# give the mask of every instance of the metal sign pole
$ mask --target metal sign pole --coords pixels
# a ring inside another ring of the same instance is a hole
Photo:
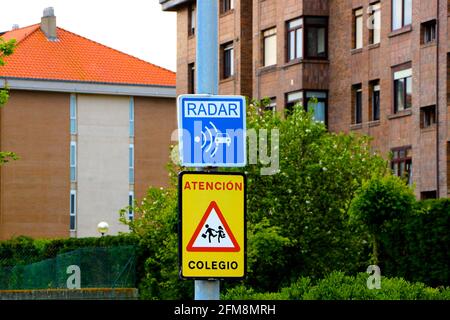
[[[197,0],[197,4],[196,8],[197,14],[197,27],[196,31],[197,35],[196,44],[196,76],[197,84],[196,93],[201,94],[217,95],[218,91],[218,1],[204,0]],[[220,280],[195,280],[195,300],[220,300]],[[201,170],[199,167],[197,171]]]

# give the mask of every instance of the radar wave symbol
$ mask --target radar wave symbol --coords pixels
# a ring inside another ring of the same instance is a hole
[[[194,141],[198,143],[202,142],[201,148],[205,150],[205,152],[211,153],[211,157],[215,156],[218,150],[218,145],[215,141],[214,137],[219,136],[220,132],[215,125],[211,122],[209,122],[209,124],[212,128],[211,129],[207,126],[205,126],[205,131],[201,131],[201,138],[197,136]],[[213,148],[214,145],[214,150]]]

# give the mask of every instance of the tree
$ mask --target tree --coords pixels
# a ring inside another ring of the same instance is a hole
[[[365,182],[359,191],[357,196],[353,199],[350,211],[351,220],[364,226],[370,234],[372,242],[372,263],[376,264],[380,263],[380,249],[381,236],[394,233],[397,237],[395,246],[389,247],[403,248],[405,240],[400,229],[404,227],[407,216],[413,213],[416,200],[413,190],[400,178],[389,174],[383,177],[377,177]]]
[[[348,211],[353,197],[364,182],[374,176],[383,176],[387,169],[387,162],[372,150],[370,143],[371,138],[354,134],[334,133],[329,132],[324,124],[314,121],[313,110],[306,113],[301,105],[295,106],[291,114],[284,118],[272,112],[264,112],[262,106],[254,103],[249,107],[248,120],[248,127],[254,129],[279,130],[279,160],[280,174],[265,176],[260,174],[260,168],[265,165],[250,165],[245,168],[248,179],[248,216],[251,225],[263,224],[276,227],[279,235],[290,241],[280,241],[279,253],[288,250],[285,268],[274,263],[274,268],[285,272],[273,270],[273,274],[278,274],[278,281],[287,283],[298,276],[320,276],[336,270],[355,272],[367,266],[367,254],[366,235],[349,223]],[[267,257],[261,255],[253,266],[266,263]],[[272,260],[279,257],[271,255]]]
[[[12,54],[15,48],[16,42],[14,39],[8,41],[4,41],[1,37],[0,40],[0,66],[6,65],[4,58]],[[17,160],[17,155],[11,152],[4,152],[0,151],[0,165],[8,162],[12,160]],[[5,89],[0,89],[0,109],[8,101],[9,95],[7,88],[3,88]]]

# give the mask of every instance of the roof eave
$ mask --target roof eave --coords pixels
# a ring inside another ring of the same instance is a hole
[[[183,5],[194,1],[192,0],[159,0],[160,3],[163,11],[177,11],[181,5]]]
[[[37,79],[22,78],[0,77],[0,87],[7,87],[12,90],[20,90],[43,91],[58,92],[113,95],[138,96],[169,98],[176,98],[176,86],[170,86],[153,85],[137,84],[104,83],[94,82],[88,82],[59,80]]]

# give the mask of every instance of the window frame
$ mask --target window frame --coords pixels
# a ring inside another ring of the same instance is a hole
[[[407,146],[392,148],[391,151],[393,155],[391,161],[391,166],[392,174],[397,176],[401,178],[403,178],[403,176],[400,171],[400,164],[404,162],[404,168],[405,172],[408,172],[408,185],[412,185],[413,178],[412,177],[412,170],[413,166],[412,161],[413,157],[412,152],[412,146],[410,145],[408,146]],[[396,159],[395,154],[395,153],[400,154],[401,151],[405,152],[403,157],[398,156]],[[397,168],[397,174],[394,170],[394,165],[398,165]],[[406,170],[408,163],[409,165],[409,171]],[[410,151],[410,156],[408,156],[408,151]]]
[[[394,101],[393,108],[393,113],[396,114],[405,110],[411,110],[413,105],[412,97],[413,93],[412,71],[412,67],[410,66],[402,69],[397,70],[393,70],[393,97]],[[403,83],[403,99],[404,105],[402,109],[399,109],[398,100],[398,94],[397,94],[400,83]],[[407,102],[408,100],[408,81],[410,81],[411,87],[411,102],[409,106]],[[400,76],[401,72],[407,74],[406,76]]]
[[[382,27],[381,21],[382,17],[381,12],[381,2],[379,1],[370,4],[370,19],[372,19],[373,25],[372,24],[373,29],[370,29],[369,41],[370,45],[375,45],[381,43],[381,25]],[[379,28],[377,28],[377,15],[379,20],[378,25]],[[375,35],[378,34],[378,41],[376,41]]]
[[[378,79],[370,81],[370,117],[371,121],[379,121],[381,117],[381,88],[380,81],[381,80]],[[377,93],[378,98],[376,101],[376,91]],[[375,102],[377,101],[378,103]]]
[[[129,135],[132,139],[135,135],[135,112],[134,97],[131,96],[129,102]]]
[[[134,210],[132,210],[132,209],[134,205],[134,199],[135,201],[134,195],[134,191],[129,191],[128,200],[129,207],[127,215],[129,220],[132,221],[134,220]]]
[[[399,30],[408,26],[412,25],[412,17],[413,5],[413,1],[411,0],[391,0],[391,31],[394,31]],[[396,28],[394,26],[394,18],[395,20],[394,13],[394,7],[395,9],[394,3],[397,1],[401,1],[401,16],[400,27]],[[407,24],[405,24],[405,10],[406,6],[405,5],[406,1],[411,1],[411,22]]]
[[[319,102],[323,102],[325,106],[324,113],[325,117],[324,122],[325,126],[328,126],[328,107],[329,109],[328,103],[329,97],[328,90],[314,89],[310,89],[306,90],[302,90],[292,91],[285,94],[285,115],[289,115],[292,111],[293,108],[296,104],[301,103],[304,110],[308,112],[308,107],[309,99],[311,99],[314,97],[308,97],[308,93],[321,93],[326,95],[326,98],[320,97],[316,97]],[[289,95],[293,95],[298,93],[299,97],[298,99],[294,99],[290,101],[288,100]]]
[[[326,16],[303,16],[303,29],[304,27],[303,36],[303,57],[306,59],[324,60],[328,60],[328,36],[329,18]],[[309,44],[307,39],[309,28],[318,28],[321,27],[325,27],[324,40],[324,44],[325,56],[321,57],[322,56],[310,56],[307,49]],[[311,19],[323,19],[325,23],[324,24],[314,23],[309,23],[308,20]],[[319,90],[307,90],[310,91],[321,91]]]
[[[195,36],[196,32],[196,5],[194,4],[190,4],[188,7],[188,37],[190,37]]]
[[[424,45],[436,42],[437,40],[437,23],[436,19],[432,19],[423,23],[421,23],[421,44]],[[426,31],[429,31],[428,28],[432,28],[429,30],[431,31],[430,38],[426,37],[430,34]]]
[[[302,17],[298,17],[293,19],[286,21],[286,62],[289,62],[303,59],[304,55],[304,45],[305,41],[304,28],[304,18]],[[298,33],[300,29],[302,33],[300,38],[302,42],[300,45],[302,46],[300,51],[300,55],[298,58],[297,53],[298,49],[297,36],[297,31]],[[294,58],[291,59],[290,54],[290,53],[292,46],[290,39],[290,33],[294,33]],[[290,27],[289,24],[298,20],[299,20],[300,24],[299,25],[294,27]]]
[[[324,113],[325,117],[324,122],[325,126],[328,126],[328,102],[329,98],[327,90],[322,90],[318,89],[316,90],[310,89],[312,90],[307,89],[309,90],[303,90],[303,101],[305,101],[305,105],[304,107],[307,112],[309,111],[308,108],[309,110],[308,102],[309,104],[309,99],[313,99],[315,97],[318,101],[319,103],[322,102],[325,104],[325,108]],[[326,95],[326,98],[314,96],[312,97],[308,97],[308,93],[321,93]]]
[[[135,144],[131,143],[129,145],[129,184],[134,184],[135,182],[135,166],[134,161],[135,163],[134,145]]]
[[[269,28],[262,31],[262,65],[263,67],[267,67],[275,65],[277,65],[277,30],[276,26]],[[274,37],[275,39],[275,55],[274,59],[276,61],[272,64],[267,64],[266,59],[266,40],[270,39],[270,38]],[[273,31],[274,32],[266,36],[266,33],[271,32],[269,31]]]
[[[232,78],[235,76],[234,59],[235,61],[234,52],[234,43],[233,41],[222,44],[221,47],[222,64],[221,71],[221,79],[224,80]],[[230,60],[229,64],[230,70],[227,70],[227,57],[228,51],[230,56],[229,60]]]
[[[353,50],[363,49],[364,45],[364,11],[362,7],[360,7],[356,9],[353,9],[353,42],[352,46]],[[358,35],[360,32],[361,42],[361,46],[358,46]],[[362,20],[361,21],[361,30],[358,30],[358,19]]]
[[[70,168],[70,181],[72,182],[76,182],[77,180],[77,142],[75,141],[71,141],[70,144],[70,150],[69,154],[70,158],[69,160]],[[72,169],[73,171],[73,177],[72,174]]]
[[[220,0],[220,14],[225,14],[234,10],[234,0]]]
[[[70,231],[76,231],[77,229],[77,191],[72,189],[71,191],[70,189],[70,203],[69,212],[70,216],[69,227]],[[72,226],[72,216],[73,218],[73,229]]]
[[[77,98],[76,94],[71,94],[70,97],[70,132],[72,135],[76,135],[78,133],[77,122]]]
[[[430,106],[425,106],[420,108],[420,125],[421,129],[431,128],[435,126],[436,124],[436,105],[428,105]]]
[[[362,124],[363,120],[363,98],[362,83],[360,83],[352,85],[352,118],[351,116],[352,121],[352,125],[358,125]],[[359,105],[358,103],[359,100]]]
[[[195,64],[194,62],[188,64],[188,94],[195,94],[196,87],[195,86]]]

